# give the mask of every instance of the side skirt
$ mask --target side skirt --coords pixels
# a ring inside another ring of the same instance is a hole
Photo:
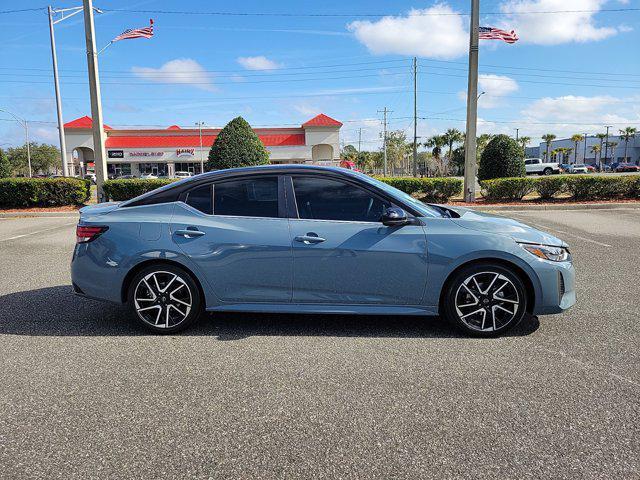
[[[433,316],[437,315],[437,307],[425,306],[372,305],[324,304],[281,304],[259,303],[236,303],[232,304],[217,305],[206,309],[211,312],[221,311],[273,313],[295,313],[334,314],[377,315],[414,315]]]

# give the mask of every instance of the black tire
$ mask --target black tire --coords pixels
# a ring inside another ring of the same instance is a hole
[[[158,264],[146,267],[136,274],[130,283],[128,294],[128,304],[134,317],[139,323],[152,332],[160,334],[170,334],[184,330],[192,324],[200,317],[203,308],[200,290],[192,275],[183,269],[172,265],[164,264]],[[156,323],[152,322],[157,315]]]
[[[552,174],[553,172],[553,170],[552,169],[547,167],[543,170],[542,175],[543,175],[547,176]]]
[[[500,335],[517,325],[525,315],[527,308],[527,297],[524,284],[520,277],[510,269],[498,264],[485,263],[472,265],[457,272],[446,284],[440,311],[450,323],[463,332],[469,335],[485,337]],[[479,290],[473,282],[472,277],[478,282]],[[517,301],[517,305],[512,304],[513,300]],[[505,309],[510,310],[510,316]],[[507,284],[500,289],[503,283]]]

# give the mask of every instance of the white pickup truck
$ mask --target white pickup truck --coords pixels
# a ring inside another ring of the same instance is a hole
[[[526,174],[532,174],[547,175],[556,174],[560,173],[560,168],[559,163],[547,163],[543,162],[541,158],[527,158],[525,161]]]

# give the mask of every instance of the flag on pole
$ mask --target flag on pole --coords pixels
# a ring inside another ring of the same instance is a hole
[[[516,34],[513,30],[509,32],[497,28],[491,27],[479,27],[479,39],[496,40],[502,40],[510,44],[514,43],[518,40],[518,36]]]
[[[153,35],[153,19],[150,19],[150,26],[146,27],[134,29],[128,29],[113,39],[111,42],[112,43],[122,40],[128,39],[143,38],[151,38]]]

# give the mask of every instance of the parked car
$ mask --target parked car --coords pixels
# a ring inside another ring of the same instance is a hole
[[[560,167],[558,163],[552,162],[543,162],[543,160],[539,158],[529,158],[525,159],[525,163],[526,173],[529,174],[550,175],[556,173],[560,173]]]
[[[574,164],[570,166],[570,168],[569,173],[576,174],[585,174],[590,172],[585,164]]]
[[[585,165],[589,173],[595,173],[597,169],[596,168],[595,166],[588,164]]]
[[[569,164],[559,164],[560,173],[568,173],[571,167],[571,165]]]
[[[140,176],[141,179],[157,179],[158,177],[157,175],[150,173],[145,173]]]
[[[640,171],[640,167],[637,165],[630,163],[620,163],[616,166],[615,171],[618,172],[638,172]]]
[[[467,333],[482,336],[497,335],[516,325],[527,312],[536,315],[558,313],[575,304],[574,270],[567,244],[558,238],[517,221],[465,209],[423,203],[393,187],[358,172],[340,168],[292,165],[273,165],[210,172],[161,187],[126,202],[98,204],[81,208],[71,268],[73,289],[79,295],[128,305],[137,321],[156,333],[179,332],[195,321],[203,310],[216,313],[229,311],[406,315],[441,315]]]
[[[116,179],[133,179],[138,178],[134,175],[130,174],[125,174],[123,175],[117,176]]]
[[[176,177],[174,178],[187,178],[193,176],[191,172],[185,171],[177,171],[174,176]]]

